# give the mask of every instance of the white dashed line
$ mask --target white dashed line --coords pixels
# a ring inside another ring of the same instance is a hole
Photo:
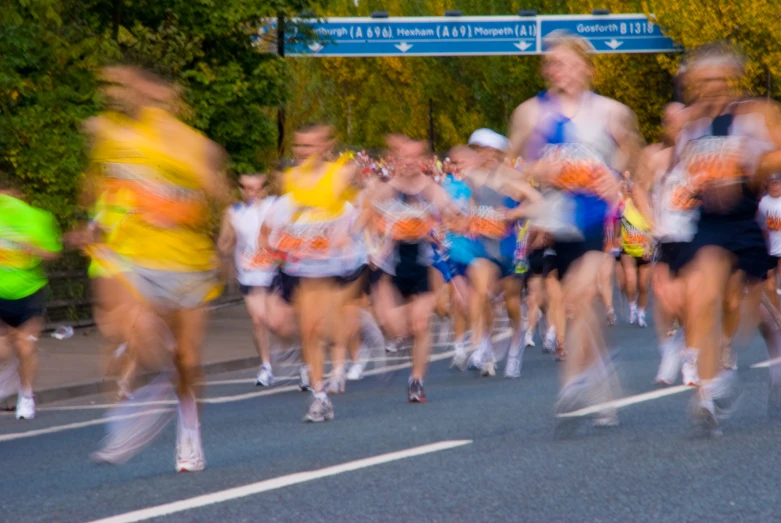
[[[401,460],[471,444],[472,440],[450,440],[412,448],[353,461],[317,470],[291,474],[247,485],[187,499],[131,512],[99,520],[92,523],[128,523],[142,521],[220,503],[323,478],[391,462]]]

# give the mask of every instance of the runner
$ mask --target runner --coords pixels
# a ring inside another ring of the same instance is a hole
[[[736,372],[722,368],[722,357],[730,348],[740,320],[739,311],[743,300],[743,320],[751,333],[759,317],[758,309],[768,265],[767,252],[761,230],[756,220],[760,189],[766,176],[778,171],[781,165],[775,165],[776,154],[762,155],[781,146],[781,124],[776,106],[766,101],[746,100],[737,87],[744,72],[744,60],[737,52],[721,44],[710,44],[695,50],[687,62],[686,84],[697,100],[690,109],[688,120],[676,143],[674,169],[681,170],[686,179],[684,205],[687,195],[700,204],[700,216],[693,239],[670,267],[673,271],[680,270],[685,287],[683,303],[684,307],[686,345],[691,350],[699,350],[698,370],[701,383],[693,405],[694,426],[705,435],[719,434],[719,420],[727,416],[736,398]]]
[[[622,252],[621,257],[627,299],[629,300],[629,324],[636,324],[642,328],[647,327],[646,316],[651,275],[651,264],[652,244],[650,236],[650,225],[636,207],[629,193],[629,188],[625,187],[626,196],[622,202],[621,223]]]
[[[697,209],[688,204],[680,205],[673,197],[682,190],[684,180],[680,171],[671,170],[675,142],[685,121],[685,107],[677,102],[666,105],[664,113],[662,142],[646,147],[641,158],[637,181],[633,187],[632,195],[637,203],[637,208],[652,227],[658,254],[652,270],[653,287],[655,292],[654,307],[654,322],[660,346],[661,361],[656,378],[657,383],[669,385],[674,383],[682,369],[681,364],[684,348],[683,330],[674,328],[683,324],[683,316],[680,310],[676,311],[669,305],[667,298],[672,288],[681,285],[673,280],[670,265],[684,246],[692,240],[696,227]],[[686,355],[683,371],[684,384],[695,386],[698,382],[695,352],[689,351]]]
[[[55,259],[62,248],[59,239],[59,232],[54,217],[49,213],[26,204],[4,176],[0,176],[0,339],[0,345],[11,345],[18,360],[18,395],[15,415],[17,419],[33,420],[36,413],[33,389],[37,368],[36,344],[44,326],[44,312],[45,288],[48,282],[43,267],[43,261]],[[10,381],[0,384],[0,398],[12,393],[16,379],[4,374]]]
[[[210,201],[227,202],[227,188],[219,170],[223,157],[220,148],[176,119],[168,109],[176,105],[174,90],[166,83],[150,73],[129,67],[121,67],[112,88],[127,93],[122,99],[126,104],[125,113],[132,120],[132,124],[109,129],[112,139],[92,150],[92,163],[101,172],[105,183],[117,191],[124,191],[131,195],[132,209],[122,218],[113,247],[121,280],[126,286],[124,326],[129,348],[142,366],[154,370],[164,369],[163,374],[153,383],[143,388],[144,394],[164,395],[171,349],[177,377],[176,394],[179,400],[176,471],[200,471],[205,467],[196,402],[196,383],[200,374],[200,349],[207,317],[205,304],[221,293],[216,249],[208,231],[208,206]],[[103,448],[93,456],[98,461],[120,463],[128,459],[162,429],[162,416],[136,416],[111,425]],[[123,413],[136,407],[120,404],[116,410]]]
[[[341,316],[348,301],[358,294],[365,258],[352,239],[353,229],[357,213],[349,201],[356,196],[355,182],[359,170],[344,155],[333,162],[326,161],[333,148],[332,129],[323,125],[313,125],[301,129],[295,133],[294,152],[298,165],[286,173],[283,194],[271,210],[272,221],[263,229],[269,245],[285,257],[280,276],[281,293],[284,299],[293,305],[297,314],[303,357],[308,366],[313,398],[304,422],[321,422],[334,419],[333,405],[328,397],[324,377],[323,341],[331,340],[333,370],[328,388],[330,392],[343,392],[345,383],[344,364],[348,343],[352,336],[351,326],[357,325],[357,319],[348,322]]]
[[[408,402],[421,404],[427,400],[424,389],[424,379],[431,349],[430,328],[430,319],[435,303],[435,297],[431,290],[428,271],[432,261],[431,234],[439,216],[451,222],[460,214],[456,205],[452,202],[445,191],[430,178],[423,174],[421,166],[425,159],[425,144],[402,137],[389,137],[389,146],[396,159],[396,169],[394,177],[386,183],[377,184],[369,197],[375,210],[375,216],[372,224],[377,234],[385,236],[393,242],[393,257],[391,281],[397,294],[395,298],[386,294],[378,295],[380,301],[378,309],[385,317],[383,324],[388,327],[392,336],[406,336],[411,333],[413,340],[411,373],[408,383]]]
[[[261,363],[256,380],[256,385],[267,387],[275,383],[271,362],[269,331],[268,326],[267,297],[277,272],[276,263],[270,251],[258,245],[261,227],[275,201],[275,197],[264,197],[264,178],[258,174],[246,174],[239,177],[238,184],[242,200],[228,208],[223,218],[218,244],[223,255],[234,254],[234,262],[241,293],[253,325],[253,338]]]
[[[538,220],[539,226],[547,228],[554,236],[558,275],[562,281],[565,303],[570,308],[573,319],[568,323],[567,356],[562,374],[562,384],[556,410],[560,414],[579,409],[586,403],[601,403],[616,396],[616,383],[606,351],[594,304],[600,267],[604,259],[604,226],[609,205],[617,202],[619,194],[616,172],[633,171],[639,152],[640,138],[634,114],[624,105],[588,91],[593,69],[590,56],[591,48],[585,40],[565,33],[557,33],[546,39],[542,73],[550,89],[519,106],[512,118],[512,153],[526,151],[523,157],[538,162],[531,167],[531,172],[559,188],[560,192],[547,202],[548,214],[556,208],[562,209],[563,216],[554,215],[552,220]],[[614,425],[618,422],[614,409],[604,409],[595,422],[602,425]],[[557,200],[561,205],[551,207]],[[575,421],[579,418],[562,418]]]
[[[465,180],[471,189],[471,201],[470,234],[475,239],[472,243],[472,258],[468,265],[467,274],[471,288],[470,293],[470,324],[473,330],[472,343],[474,351],[470,361],[484,375],[491,376],[495,375],[495,359],[491,337],[493,325],[492,302],[495,287],[500,284],[504,291],[505,302],[512,329],[512,334],[505,372],[506,377],[515,378],[520,376],[523,341],[523,330],[521,314],[522,281],[514,277],[515,267],[514,261],[517,237],[516,222],[526,215],[517,204],[522,201],[534,204],[541,200],[539,194],[514,170],[505,166],[504,161],[509,143],[506,138],[488,129],[479,129],[470,136],[469,145],[474,151],[462,150],[461,154],[467,157],[465,175]]]

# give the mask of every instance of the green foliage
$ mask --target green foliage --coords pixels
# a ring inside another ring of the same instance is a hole
[[[31,202],[54,212],[67,229],[81,214],[74,203],[85,161],[85,142],[80,130],[81,123],[101,109],[95,72],[102,65],[123,60],[150,69],[180,84],[186,104],[185,119],[228,150],[234,173],[261,170],[276,151],[276,110],[285,101],[287,77],[284,59],[260,51],[252,45],[252,37],[267,18],[281,15],[292,18],[299,12],[321,6],[322,0],[47,0],[9,0],[0,13],[0,170],[8,171],[19,183]]]

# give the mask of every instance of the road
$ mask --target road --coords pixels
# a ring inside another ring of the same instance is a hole
[[[202,412],[203,437],[208,465],[203,473],[175,474],[173,468],[175,429],[172,423],[150,447],[121,467],[92,464],[89,458],[104,434],[102,415],[108,397],[90,397],[42,406],[35,421],[17,421],[8,413],[0,414],[0,454],[4,470],[0,483],[0,520],[11,522],[83,522],[118,516],[111,521],[209,522],[302,521],[425,521],[767,521],[779,519],[777,479],[781,466],[778,427],[766,419],[768,369],[750,367],[768,359],[759,337],[738,355],[744,393],[739,410],[723,427],[724,435],[717,439],[695,439],[687,420],[687,404],[693,392],[683,387],[663,390],[652,384],[658,360],[653,331],[622,324],[611,330],[610,339],[627,405],[620,409],[620,427],[599,430],[586,423],[576,435],[565,439],[555,438],[553,408],[557,387],[557,365],[537,348],[526,349],[521,380],[489,378],[449,370],[448,345],[439,346],[425,386],[430,401],[422,406],[405,403],[406,369],[378,374],[348,385],[347,394],[333,398],[337,419],[327,424],[307,425],[300,422],[310,396],[291,390],[292,380],[266,390],[254,388],[250,370],[209,377]],[[406,366],[404,352],[394,364]],[[277,371],[293,375],[294,368]]]

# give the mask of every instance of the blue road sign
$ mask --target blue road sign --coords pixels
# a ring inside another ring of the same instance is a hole
[[[373,56],[457,56],[480,55],[529,55],[543,53],[543,38],[555,30],[563,30],[586,37],[598,53],[655,52],[674,52],[682,50],[643,14],[598,16],[586,15],[560,15],[523,18],[514,16],[448,17],[404,17],[379,19],[367,18],[332,18],[310,23],[319,40],[306,43],[295,40],[296,34],[288,34],[285,51],[288,56],[339,56],[350,57]]]
[[[315,33],[320,37],[320,41],[304,44],[299,42],[286,46],[286,55],[349,56],[390,56],[394,55],[417,56],[500,55],[521,54],[534,54],[537,50],[537,22],[533,19],[527,20],[517,17],[404,17],[382,19],[360,18],[334,18],[312,24]]]
[[[546,50],[544,43],[546,37],[555,31],[562,30],[586,38],[598,53],[636,53],[669,52],[682,51],[681,47],[675,45],[673,41],[662,33],[661,28],[650,20],[644,15],[629,15],[589,16],[548,16],[540,17],[540,32],[542,40],[542,51]]]

